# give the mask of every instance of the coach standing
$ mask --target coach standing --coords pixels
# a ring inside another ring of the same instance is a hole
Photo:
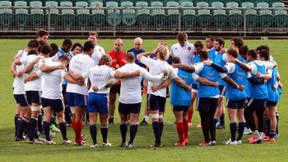
[[[143,43],[143,42],[142,38],[138,37],[134,39],[134,48],[131,49],[127,51],[127,53],[132,52],[134,55],[136,59],[137,55],[145,52],[146,51],[142,49]],[[140,66],[145,68],[145,65],[141,63],[137,58],[135,61],[136,64]]]

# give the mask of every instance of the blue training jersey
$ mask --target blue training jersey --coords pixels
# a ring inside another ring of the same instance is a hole
[[[250,92],[250,98],[255,99],[267,99],[268,97],[267,85],[265,84],[253,84],[249,82]],[[257,63],[253,62],[256,66],[257,67],[257,71],[261,73],[261,74],[265,74],[266,73],[266,69],[264,64],[261,65],[263,66],[258,65]],[[251,73],[252,77],[257,78],[257,75],[253,74],[252,75]]]
[[[226,63],[223,59],[223,54],[221,53],[217,53],[217,56],[216,54],[215,58],[213,62],[217,65],[222,66],[220,67],[224,67]],[[219,80],[219,85],[226,86],[227,85],[225,81],[223,81],[220,77]]]
[[[190,92],[183,88],[173,81],[172,80],[171,87],[171,97],[170,101],[171,105],[184,106],[189,106],[191,102],[191,92]],[[183,70],[179,69],[177,75],[183,80],[184,80],[187,85],[191,85],[192,83],[192,74]]]
[[[247,79],[247,71],[246,71],[237,64],[235,64],[235,71],[231,74],[228,73],[228,76],[233,80],[239,85],[244,85]],[[232,100],[238,100],[243,99],[247,97],[246,91],[245,90],[241,91],[235,88],[228,84],[227,85],[226,98]]]
[[[275,85],[277,81],[277,68],[273,68],[272,71],[272,75],[271,80],[270,78],[267,82],[268,95],[268,99],[266,100],[270,101],[277,102],[280,100],[280,96],[278,90],[274,91],[273,88],[274,84]]]
[[[208,98],[214,97],[219,95],[219,91],[218,87],[210,86],[199,83],[198,94],[197,92],[197,97]],[[217,82],[218,81],[220,77],[218,72],[211,66],[204,65],[204,66],[202,70],[199,74],[200,77],[205,78],[210,81],[215,82]]]
[[[196,64],[200,62],[201,62],[199,54],[195,54],[193,59],[193,63]],[[198,82],[193,79],[193,82],[192,83],[198,86],[196,87],[199,87],[199,82]],[[197,75],[199,74],[197,73],[196,73]]]
[[[210,49],[209,52],[209,57],[212,62],[214,62],[216,54],[215,53],[216,51],[214,47]]]
[[[131,52],[134,53],[135,57],[136,58],[137,55],[146,52],[142,49],[141,49],[138,51],[135,50],[135,48],[133,48],[129,50],[128,49],[127,53]],[[135,62],[136,64],[144,68],[145,68],[145,65],[143,64],[137,59],[135,59]]]

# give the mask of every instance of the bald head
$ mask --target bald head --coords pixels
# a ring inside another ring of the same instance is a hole
[[[143,42],[142,38],[138,37],[134,39],[134,47],[136,51],[140,51],[142,47],[143,43]]]
[[[114,43],[114,49],[116,53],[120,53],[123,47],[123,40],[119,38],[115,40]]]

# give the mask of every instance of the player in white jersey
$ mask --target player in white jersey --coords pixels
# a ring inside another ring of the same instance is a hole
[[[49,35],[49,34],[46,30],[42,29],[41,29],[37,32],[36,39],[37,37],[37,41],[44,41],[46,43],[48,39]]]
[[[94,65],[98,65],[100,59],[104,54],[105,56],[105,52],[104,48],[97,44],[98,40],[99,40],[97,32],[90,32],[89,35],[88,40],[92,42],[93,43],[95,47],[94,46],[94,51],[91,57],[91,58],[94,62]]]
[[[175,44],[171,46],[170,55],[172,58],[175,57],[179,57],[182,63],[183,64],[187,65],[191,65],[193,63],[193,59],[195,48],[193,44],[188,42],[188,36],[186,32],[180,32],[177,36],[178,43]]]
[[[151,147],[160,147],[161,145],[161,137],[163,129],[163,118],[165,110],[166,100],[166,87],[164,87],[156,91],[152,91],[151,87],[160,85],[163,82],[161,81],[157,82],[148,82],[147,103],[147,108],[150,112],[153,123],[152,122],[155,139],[155,143],[152,144]],[[138,55],[137,54],[137,59],[141,61],[141,63],[142,63],[148,67],[149,67],[149,73],[152,75],[156,75],[160,74],[163,70],[168,70],[168,69],[173,72],[168,74],[168,78],[175,81],[177,83],[181,86],[190,91],[191,91],[191,87],[190,87],[182,80],[181,80],[173,70],[173,67],[169,65],[166,61],[168,59],[169,55],[169,51],[167,47],[168,46],[158,46],[154,51],[150,52],[145,52]],[[155,54],[157,59],[155,60],[150,58],[146,58],[150,55]]]
[[[19,133],[19,137],[16,136],[18,136],[19,128],[21,124],[22,119],[23,117],[23,120],[29,121],[29,118],[24,117],[25,112],[30,112],[29,109],[25,91],[24,87],[24,83],[23,80],[26,75],[23,72],[24,65],[17,65],[13,62],[10,69],[12,73],[15,78],[13,84],[13,93],[17,104],[17,108],[16,113],[14,118],[15,130],[15,140],[18,141],[23,140],[23,135],[22,135],[24,130],[21,130],[21,133]],[[20,59],[26,57],[31,50],[35,50],[38,48],[39,44],[36,40],[30,40],[27,46],[24,50],[19,50],[18,54],[17,55]],[[27,115],[28,117],[31,115]]]
[[[80,86],[76,84],[68,83],[67,90],[66,90],[68,106],[71,108],[72,113],[75,112],[75,121],[71,122],[74,129],[75,135],[75,139],[76,145],[81,145],[83,140],[81,133],[83,125],[82,121],[85,111],[87,103],[87,84]],[[88,41],[84,43],[83,53],[77,55],[72,58],[69,65],[69,71],[71,71],[76,74],[81,74],[86,71],[90,68],[94,66],[94,61],[90,58],[93,53],[94,49],[94,46],[92,42]]]

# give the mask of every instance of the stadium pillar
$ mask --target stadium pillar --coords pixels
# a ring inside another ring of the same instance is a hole
[[[244,26],[243,30],[244,28],[244,39],[246,37],[246,33],[247,29],[246,30],[247,25],[246,18],[246,9],[244,9],[243,20],[244,18],[243,22]]]
[[[179,33],[181,30],[181,8],[180,6],[178,10],[179,10],[178,22],[179,20],[178,29]]]
[[[116,9],[117,8],[113,7],[113,36],[116,37]]]
[[[50,7],[48,7],[48,24],[47,22],[48,27],[46,28],[48,28],[48,32],[50,32],[51,28],[50,30],[51,26],[51,20]]]

